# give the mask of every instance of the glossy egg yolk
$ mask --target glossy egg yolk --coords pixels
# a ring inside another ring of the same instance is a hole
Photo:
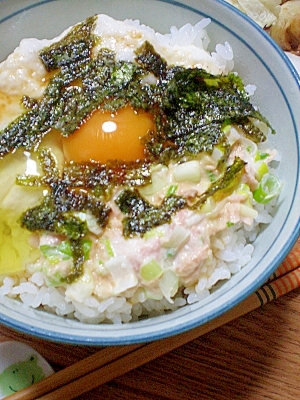
[[[145,158],[144,151],[145,149],[140,139],[150,131],[155,129],[153,117],[152,115],[143,111],[136,111],[132,108],[128,106],[113,113],[100,110],[95,110],[82,124],[74,133],[63,139],[63,150],[67,161],[73,161],[78,163],[83,162],[95,161],[105,163],[110,160],[134,161]]]

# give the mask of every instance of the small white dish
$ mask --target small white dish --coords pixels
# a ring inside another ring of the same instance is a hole
[[[0,344],[0,400],[19,391],[47,377],[54,373],[53,369],[43,357],[34,349],[24,343],[16,341],[8,341]]]

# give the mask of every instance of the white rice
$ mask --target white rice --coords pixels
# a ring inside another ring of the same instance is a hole
[[[2,284],[0,288],[0,297],[4,296],[19,300],[30,307],[36,309],[42,309],[60,316],[79,320],[85,323],[112,323],[119,324],[137,320],[146,316],[148,317],[175,310],[187,304],[191,304],[209,296],[214,287],[218,282],[230,279],[232,275],[238,273],[251,259],[252,255],[255,250],[253,244],[262,227],[271,222],[275,207],[275,201],[266,205],[254,204],[259,213],[257,217],[251,226],[243,223],[236,224],[218,233],[211,238],[211,255],[202,264],[200,277],[197,283],[178,292],[171,303],[165,298],[157,300],[147,298],[144,291],[133,288],[129,288],[119,295],[102,299],[95,295],[86,295],[77,291],[75,296],[70,288],[47,286],[47,276],[41,271],[36,271],[36,266],[31,266],[23,276],[2,277]],[[141,43],[145,40],[152,42],[157,51],[170,63],[192,67],[204,68],[214,74],[227,73],[234,68],[232,49],[228,43],[218,44],[212,53],[208,53],[209,38],[206,31],[210,19],[204,19],[194,26],[188,24],[179,29],[172,27],[169,34],[163,35],[156,33],[151,29],[140,25],[138,21],[128,21],[112,24],[110,17],[102,16],[102,23],[98,24],[97,33],[104,37],[104,44],[118,52],[120,58],[131,60],[133,56],[133,51],[130,47],[130,35],[134,26],[135,31],[141,33]],[[9,57],[0,67],[0,86],[5,84],[7,71],[11,69],[17,54],[21,55],[22,61],[26,66],[26,60],[33,57],[32,52],[28,52],[28,47],[32,46],[32,40],[23,41],[14,56]],[[35,76],[28,76],[25,68],[16,78],[11,90],[13,94],[17,93],[21,83],[28,82],[27,95],[36,95],[37,91],[34,80]],[[129,41],[125,50],[120,47],[118,39],[125,38]],[[48,41],[35,42],[34,48],[38,50],[50,42]],[[255,87],[249,86],[249,93],[253,93]],[[37,69],[37,74],[41,74],[40,65]],[[111,34],[115,39],[111,41]]]
[[[77,301],[66,296],[64,288],[46,286],[47,278],[43,272],[37,271],[31,275],[27,273],[24,277],[5,277],[0,288],[0,296],[6,296],[14,299],[18,298],[25,304],[34,309],[42,309],[60,316],[77,319],[82,322],[94,324],[105,323],[127,323],[131,321],[135,321],[144,316],[150,317],[175,310],[183,306],[197,302],[209,296],[215,284],[221,281],[228,280],[233,275],[239,272],[251,259],[254,249],[253,242],[261,230],[264,224],[270,223],[276,207],[276,200],[264,206],[256,204],[259,214],[253,226],[243,225],[235,225],[216,235],[212,240],[213,257],[202,267],[202,271],[206,270],[206,276],[200,279],[194,287],[190,287],[177,294],[173,304],[165,299],[161,300],[146,299],[142,292],[133,294],[129,291],[122,296],[109,298],[102,300],[93,295],[86,297],[81,301]]]

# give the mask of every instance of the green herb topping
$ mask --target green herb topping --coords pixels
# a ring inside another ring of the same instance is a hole
[[[150,204],[142,198],[136,190],[125,189],[116,200],[116,202],[120,209],[126,216],[123,220],[123,232],[125,237],[131,237],[136,234],[144,235],[148,231],[157,226],[170,222],[173,214],[186,206],[186,202],[183,198],[172,195],[165,198],[159,208]]]

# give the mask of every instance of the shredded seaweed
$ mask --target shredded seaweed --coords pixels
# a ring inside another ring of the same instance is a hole
[[[66,279],[68,282],[82,273],[84,258],[83,240],[88,233],[88,229],[86,221],[82,221],[75,213],[79,211],[89,212],[95,217],[97,222],[100,227],[105,227],[108,221],[110,210],[105,203],[89,193],[79,189],[70,188],[65,180],[60,178],[55,159],[49,150],[44,149],[39,152],[41,165],[45,174],[40,177],[18,177],[17,183],[24,185],[35,186],[47,186],[49,193],[45,196],[40,204],[24,212],[20,217],[20,223],[22,227],[27,229],[32,232],[41,232],[46,231],[62,235],[71,241],[73,252],[74,269]]]
[[[157,133],[148,136],[146,143],[147,150],[151,153],[154,158],[166,163],[171,159],[179,158],[183,156],[199,154],[201,152],[207,152],[211,154],[216,145],[229,146],[226,142],[226,137],[223,131],[223,124],[235,124],[242,128],[246,135],[250,136],[253,141],[260,142],[266,139],[263,133],[255,127],[250,118],[258,119],[268,124],[264,117],[253,107],[243,86],[241,78],[232,73],[224,76],[220,75],[215,76],[202,69],[179,69],[174,70],[169,81],[164,80],[161,84],[162,88],[161,94],[160,107],[156,116]]]
[[[42,63],[52,76],[41,98],[22,97],[24,112],[0,132],[0,158],[22,147],[31,151],[38,151],[43,174],[39,176],[22,175],[17,177],[17,184],[29,186],[46,186],[48,191],[41,204],[24,212],[20,219],[21,226],[33,232],[49,231],[62,235],[70,241],[73,254],[74,268],[66,279],[69,283],[82,273],[84,258],[83,244],[88,234],[87,223],[78,217],[78,212],[89,212],[95,217],[100,227],[106,227],[111,209],[105,203],[112,198],[113,189],[117,187],[125,188],[115,201],[123,215],[124,237],[141,236],[154,227],[169,222],[176,211],[189,206],[184,198],[173,195],[166,196],[159,207],[154,207],[139,195],[137,188],[151,183],[150,165],[161,163],[166,165],[183,157],[192,158],[203,152],[211,154],[216,146],[221,149],[223,155],[219,162],[220,170],[227,168],[222,176],[213,182],[207,191],[196,198],[192,207],[198,210],[210,196],[218,197],[232,189],[245,163],[237,157],[232,165],[226,167],[230,148],[224,129],[225,125],[235,125],[248,137],[255,142],[265,141],[265,135],[254,125],[253,120],[262,121],[274,131],[266,119],[252,106],[242,81],[236,74],[213,75],[202,69],[169,66],[147,40],[137,51],[134,62],[118,61],[114,52],[102,47],[96,54],[93,50],[102,40],[93,33],[96,22],[96,15],[72,28],[62,39],[43,49],[39,54]],[[142,140],[145,147],[145,160],[128,163],[118,160],[104,165],[96,162],[78,164],[74,163],[66,164],[60,173],[57,167],[55,159],[49,150],[39,148],[43,137],[54,129],[60,131],[62,136],[70,136],[93,111],[99,108],[113,112],[127,105],[154,114],[155,130],[149,132]]]
[[[20,147],[30,150],[35,149],[39,146],[43,137],[53,129],[59,130],[64,137],[72,133],[81,125],[83,120],[95,110],[100,107],[104,110],[116,111],[118,109],[130,104],[135,108],[149,109],[151,105],[149,86],[144,88],[140,83],[142,71],[137,64],[128,62],[115,60],[115,53],[106,49],[102,49],[95,58],[91,57],[91,47],[94,41],[86,34],[93,28],[94,20],[90,19],[69,35],[61,42],[55,43],[48,48],[44,49],[40,54],[41,59],[48,70],[59,69],[49,82],[41,99],[34,99],[26,96],[21,100],[26,111],[0,132],[0,158]],[[75,44],[71,41],[75,39]]]
[[[151,182],[151,173],[150,168],[151,164],[145,161],[129,162],[125,163],[116,161],[117,162],[111,162],[104,164],[93,162],[77,164],[71,163],[65,166],[63,172],[63,179],[72,187],[82,187],[86,189],[106,189],[113,188],[116,186],[125,186],[136,187],[143,186]]]
[[[257,141],[265,140],[264,135],[254,126],[249,117],[266,121],[251,104],[239,77],[233,74],[215,76],[201,69],[186,69],[179,67],[169,67],[149,42],[145,42],[137,51],[136,62],[116,61],[115,53],[105,48],[101,49],[95,57],[91,56],[93,46],[96,40],[92,32],[95,22],[93,17],[76,26],[60,41],[40,51],[40,58],[49,71],[57,71],[49,83],[41,99],[34,99],[25,96],[21,101],[27,111],[0,132],[0,157],[21,147],[28,149],[36,149],[44,136],[54,129],[59,130],[64,137],[73,133],[90,113],[100,107],[104,110],[115,111],[127,105],[153,113],[156,124],[156,132],[149,132],[149,139],[144,139],[149,158],[163,163],[186,154],[193,154],[205,151],[211,152],[215,145],[224,142],[221,127],[225,120],[243,126],[245,132]],[[144,83],[143,78],[150,74],[156,75],[157,84]]]
[[[237,126],[245,135],[247,137],[255,143],[259,143],[265,141],[266,138],[263,132],[249,120],[245,118],[244,120],[242,119],[238,122]],[[258,118],[263,122],[265,122],[262,118]]]
[[[152,73],[157,77],[161,79],[161,77],[165,77],[168,67],[166,62],[155,50],[152,44],[146,41],[144,43],[136,52],[137,55],[136,60],[144,69],[150,73]]]
[[[172,215],[186,206],[186,200],[183,198],[178,196],[172,195],[165,197],[162,203],[159,207],[154,206],[141,197],[137,190],[130,189],[126,189],[116,198],[116,203],[120,209],[126,216],[123,220],[123,233],[125,237],[132,237],[138,233],[141,237],[147,232],[157,226],[170,222]]]
[[[228,196],[237,186],[240,182],[239,181],[240,174],[246,164],[243,160],[238,157],[236,157],[233,163],[227,167],[224,173],[217,180],[213,181],[209,188],[203,193],[197,197],[196,201],[191,208],[195,209],[199,209],[205,202],[209,197],[218,195],[218,201],[223,197]]]
[[[49,72],[61,68],[65,68],[69,69],[70,64],[74,73],[82,64],[85,64],[91,57],[91,50],[95,43],[95,38],[93,34],[93,30],[97,20],[97,15],[86,19],[87,20],[75,26],[59,41],[54,43],[40,51],[40,57],[44,65]]]

